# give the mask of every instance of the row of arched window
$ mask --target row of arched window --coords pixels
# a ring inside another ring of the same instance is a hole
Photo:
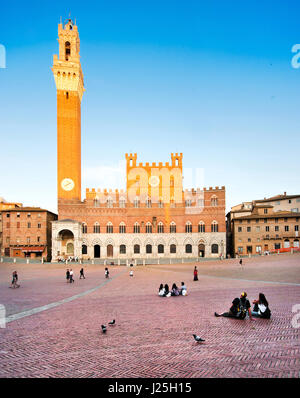
[[[193,225],[189,220],[185,225],[185,233],[193,233]],[[161,221],[157,225],[157,233],[163,233],[167,232],[165,226]],[[201,220],[198,225],[198,233],[205,233],[205,223]],[[120,222],[118,229],[118,233],[126,233],[126,226],[124,222]],[[145,233],[153,233],[153,227],[151,223],[147,221],[145,228]],[[218,225],[217,221],[212,221],[210,231],[213,232],[218,232]],[[171,222],[169,226],[169,233],[176,233],[176,222]],[[110,221],[106,226],[106,233],[113,233],[114,229],[113,225]],[[133,227],[133,233],[140,233],[141,230],[140,225],[137,221]],[[93,233],[100,233],[100,225],[97,221],[93,227]],[[84,222],[82,225],[82,231],[84,234],[87,233],[87,226]]]
[[[193,248],[191,244],[186,244],[185,247],[185,253],[188,254],[192,254]],[[162,244],[158,244],[157,249],[159,254],[164,254],[165,252],[165,246]],[[175,254],[177,250],[177,246],[174,244],[169,245],[169,250],[170,254]],[[212,244],[211,247],[211,252],[215,254],[217,254],[219,250],[218,244]],[[141,249],[141,245],[135,244],[133,248],[134,248],[134,254],[140,254]],[[151,244],[147,244],[146,247],[146,254],[152,254],[153,247]],[[126,254],[126,245],[122,244],[119,248],[119,253],[122,254]],[[82,255],[87,254],[87,245],[83,244],[85,245],[82,245]],[[94,252],[95,252],[99,253],[99,257],[100,257],[100,246],[95,244],[94,248]],[[111,249],[112,249],[112,245],[109,245]]]
[[[210,200],[210,205],[214,207],[218,206],[218,199],[216,196],[212,196]],[[112,208],[114,207],[114,203],[113,199],[109,197],[106,201],[106,207],[108,208]],[[136,197],[133,202],[133,204],[134,208],[139,208],[141,203],[140,198]],[[125,208],[126,206],[126,199],[124,198],[120,198],[119,201],[119,207],[121,208]],[[148,209],[152,207],[152,202],[150,198],[145,199],[145,205]],[[190,199],[186,199],[185,202],[185,206],[187,207],[191,207],[194,200]],[[198,199],[197,202],[197,206],[199,207],[203,207],[204,205],[204,199]],[[94,207],[100,207],[100,199],[96,198],[95,200],[94,198]],[[159,208],[163,208],[164,207],[164,203],[162,199],[161,198],[158,202],[158,206]],[[174,204],[174,200],[175,199],[171,198],[170,203],[171,205]]]

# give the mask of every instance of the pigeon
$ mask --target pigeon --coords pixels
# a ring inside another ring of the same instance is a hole
[[[193,336],[196,342],[204,342],[205,340],[201,338],[202,337],[195,335],[197,334],[193,334]]]
[[[102,331],[104,333],[106,333],[107,330],[105,325],[101,325]]]
[[[111,325],[114,325],[115,323],[115,319],[114,319],[107,324]]]

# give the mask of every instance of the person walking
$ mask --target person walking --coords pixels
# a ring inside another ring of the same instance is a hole
[[[85,279],[84,270],[85,269],[81,268],[80,273],[80,280],[81,278]]]
[[[67,283],[70,282],[70,272],[68,268],[66,272],[66,277]]]
[[[242,263],[242,257],[239,262],[239,263],[242,267],[243,264]]]
[[[130,264],[130,277],[133,277],[133,264]]]
[[[194,281],[198,281],[198,271],[196,265],[194,268]]]
[[[70,269],[70,283],[74,283],[73,275],[74,275],[73,271],[74,270]]]
[[[17,271],[14,271],[12,275],[12,279],[11,288],[17,288],[21,286],[17,284],[18,278]]]
[[[105,269],[105,278],[109,278],[109,271],[107,267]]]

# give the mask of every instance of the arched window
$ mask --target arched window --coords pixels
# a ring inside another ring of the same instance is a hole
[[[136,197],[134,200],[134,208],[139,208],[140,206],[140,201],[139,197]]]
[[[149,198],[147,198],[146,202],[146,206],[147,208],[151,208],[152,206],[151,199]]]
[[[218,252],[218,244],[212,244],[211,247],[211,253],[213,254],[217,254]]]
[[[94,225],[94,228],[93,229],[94,233],[100,233],[100,226],[98,222],[97,221]]]
[[[186,199],[185,202],[185,206],[187,207],[191,207],[192,205],[192,200],[190,199]]]
[[[198,207],[203,208],[204,206],[204,199],[198,199],[197,204]]]
[[[159,244],[158,247],[158,253],[162,254],[163,252],[164,254],[164,245],[163,244]]]
[[[120,198],[119,201],[119,207],[121,208],[125,208],[126,206],[126,200],[124,198]]]
[[[94,207],[100,207],[100,200],[97,198],[95,198],[94,201]]]
[[[147,254],[151,254],[152,252],[152,245],[151,244],[147,244],[146,247],[146,252]]]
[[[110,221],[108,224],[107,222],[106,229],[106,233],[113,233],[113,225]]]
[[[203,221],[200,221],[198,225],[198,233],[204,233],[205,231],[205,225]]]
[[[160,233],[164,233],[164,226],[162,222],[160,222],[159,221],[158,226],[157,232]]]
[[[146,225],[146,233],[152,233],[152,225],[149,221]]]
[[[211,232],[218,232],[218,225],[217,221],[213,221],[211,225]]]
[[[107,208],[113,208],[113,200],[109,197],[107,200],[106,205],[107,203]]]
[[[87,233],[87,226],[84,222],[82,225],[82,233],[85,234]]]
[[[82,248],[82,255],[86,255],[87,253],[87,245],[84,245],[83,243]]]
[[[68,59],[71,54],[71,46],[69,41],[65,42],[65,60],[68,61]]]
[[[140,233],[140,226],[137,222],[134,224],[133,233]]]
[[[186,222],[185,228],[185,232],[188,233],[192,233],[192,224],[189,220],[188,222]]]
[[[218,199],[216,195],[213,195],[211,198],[211,206],[218,206]]]
[[[140,252],[140,245],[136,244],[135,246],[134,244],[134,254],[139,254]]]
[[[121,222],[119,226],[119,233],[126,233],[126,226],[124,222]]]
[[[188,253],[192,253],[192,245],[190,244],[186,244],[185,248],[185,252]]]
[[[164,206],[164,203],[161,198],[158,203],[158,207],[161,208],[165,207]]]
[[[170,233],[176,233],[176,224],[173,220],[170,224]]]
[[[122,244],[121,246],[120,244],[120,254],[126,254],[126,245]]]
[[[290,247],[290,243],[289,239],[285,239],[284,242],[284,248],[289,248]]]
[[[175,252],[176,254],[176,245],[175,244],[171,244],[170,247],[170,253],[174,254]]]

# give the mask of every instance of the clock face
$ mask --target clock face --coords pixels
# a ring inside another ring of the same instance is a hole
[[[153,187],[157,187],[159,184],[159,177],[157,176],[151,176],[149,179],[149,184]]]
[[[70,191],[74,188],[75,184],[73,180],[69,178],[66,178],[62,180],[61,185],[62,189],[64,189],[66,191]]]

